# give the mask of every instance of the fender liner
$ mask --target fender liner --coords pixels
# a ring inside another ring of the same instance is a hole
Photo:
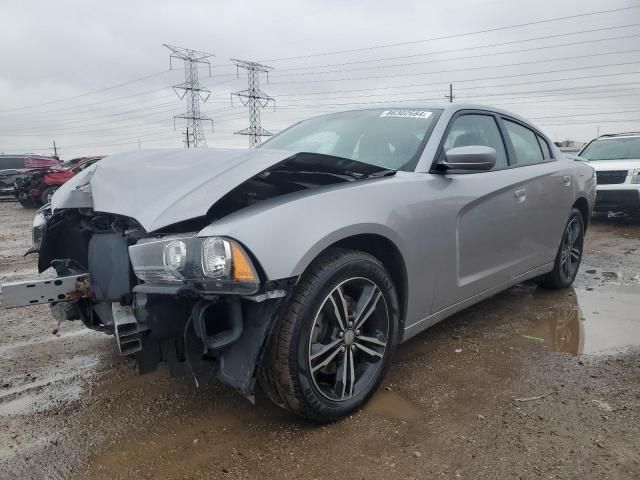
[[[244,324],[243,334],[238,340],[227,347],[218,354],[219,367],[218,372],[218,380],[236,389],[251,402],[255,403],[254,391],[258,369],[263,357],[272,333],[278,324],[282,312],[288,301],[290,294],[284,297],[257,303],[251,302],[243,302],[242,309]]]

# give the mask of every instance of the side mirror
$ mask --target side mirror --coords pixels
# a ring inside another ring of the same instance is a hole
[[[491,170],[495,166],[497,155],[495,148],[485,146],[474,145],[468,146],[457,147],[450,149],[445,152],[445,160],[439,163],[448,170],[483,171]]]

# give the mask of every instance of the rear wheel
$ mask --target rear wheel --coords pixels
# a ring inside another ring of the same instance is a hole
[[[557,253],[553,271],[541,278],[539,282],[544,288],[559,289],[569,287],[574,281],[578,271],[582,257],[584,240],[584,221],[579,210],[573,208],[563,234],[562,240]]]
[[[399,309],[395,288],[383,265],[374,257],[361,252],[339,249],[335,249],[312,264],[299,282],[279,326],[273,335],[260,377],[261,385],[273,401],[301,416],[319,422],[329,422],[348,415],[365,403],[378,387],[390,363],[397,339]]]

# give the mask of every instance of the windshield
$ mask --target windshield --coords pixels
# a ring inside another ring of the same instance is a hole
[[[580,156],[589,160],[615,160],[640,159],[640,137],[620,137],[616,138],[608,138],[596,140],[587,145],[581,153]]]
[[[336,113],[310,119],[297,124],[268,140],[260,148],[276,149],[323,154],[351,159],[389,169],[404,170],[413,170],[426,141],[441,110],[431,109],[373,109]]]

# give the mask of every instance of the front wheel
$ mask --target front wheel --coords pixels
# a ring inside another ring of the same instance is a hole
[[[17,199],[23,208],[29,209],[33,209],[38,207],[38,206],[35,201],[35,200],[30,197],[20,197]]]
[[[584,221],[579,210],[573,208],[563,234],[562,240],[557,253],[553,271],[541,278],[539,282],[542,287],[554,289],[560,289],[569,287],[574,281],[578,271],[582,257],[584,241]]]
[[[378,387],[388,368],[397,340],[399,312],[396,290],[384,266],[374,257],[365,253],[336,248],[312,264],[302,277],[271,340],[260,377],[262,387],[274,402],[303,417],[319,422],[329,422],[348,415],[365,403]]]

